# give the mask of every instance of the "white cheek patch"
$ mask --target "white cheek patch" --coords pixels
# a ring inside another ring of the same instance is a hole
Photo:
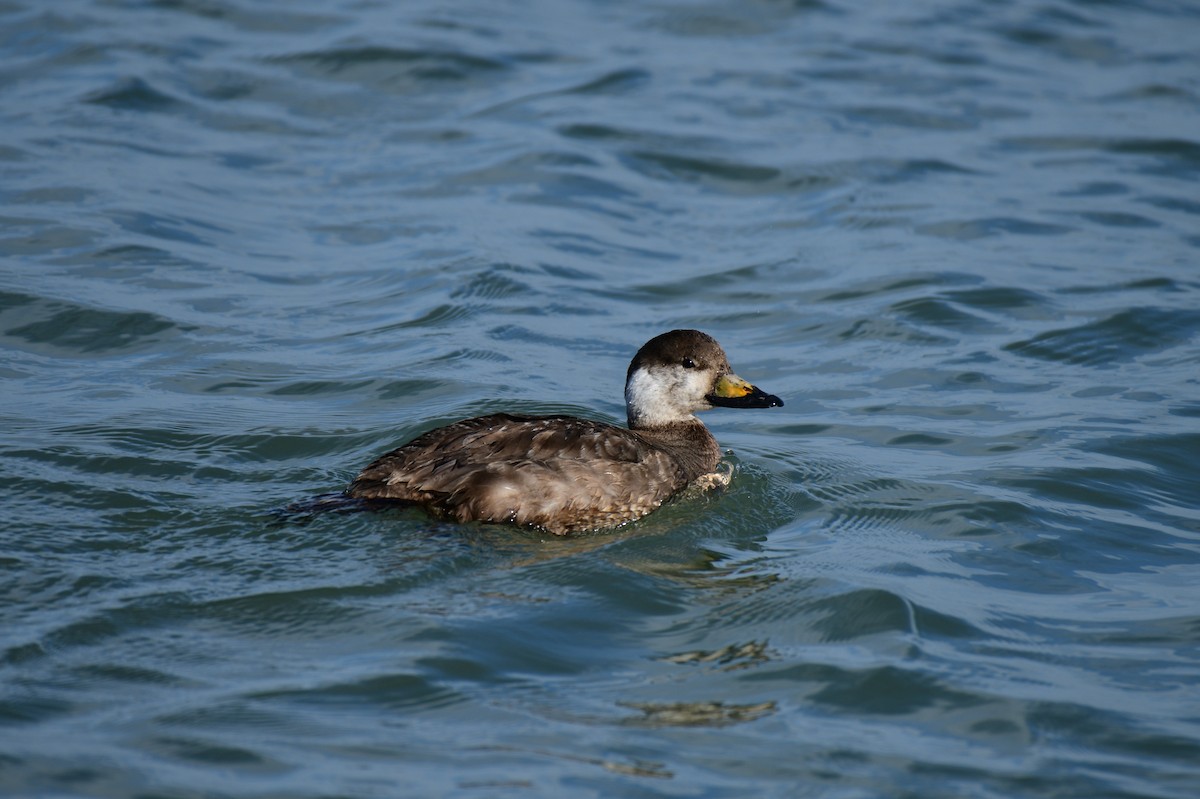
[[[626,403],[632,420],[644,425],[662,425],[691,418],[694,411],[709,408],[704,396],[709,387],[707,376],[697,370],[688,370],[664,368],[640,368],[631,375],[626,387]]]
[[[712,389],[712,375],[706,371],[694,370],[685,371],[685,386],[679,396],[686,400],[690,411],[703,410],[712,407],[705,398]]]

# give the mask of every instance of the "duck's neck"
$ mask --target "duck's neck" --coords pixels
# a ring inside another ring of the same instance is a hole
[[[702,422],[694,418],[687,421],[682,421],[661,425],[631,425],[631,429],[635,430],[644,439],[670,452],[686,471],[689,483],[702,475],[712,473],[720,461],[721,453],[718,443]]]

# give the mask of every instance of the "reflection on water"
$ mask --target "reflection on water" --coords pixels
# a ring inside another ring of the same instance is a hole
[[[717,727],[745,722],[753,721],[775,712],[776,706],[774,702],[765,702],[752,705],[727,705],[721,702],[691,702],[666,704],[628,703],[630,708],[640,711],[643,715],[625,722],[633,726],[686,726]]]
[[[0,537],[0,792],[16,796],[643,795],[1189,797],[1200,779],[1196,476],[1199,118],[1195,10],[1166,3],[924,2],[881,7],[824,3],[527,4],[97,3],[4,6],[0,255],[0,464],[6,523]],[[737,474],[726,491],[685,497],[618,531],[562,539],[502,526],[440,524],[417,510],[363,510],[338,494],[368,458],[441,423],[500,410],[621,420],[624,370],[639,343],[676,326],[703,328],[788,405],[776,413],[705,414]]]

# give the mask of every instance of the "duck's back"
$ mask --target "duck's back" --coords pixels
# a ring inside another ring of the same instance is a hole
[[[456,521],[504,522],[536,526],[558,534],[620,524],[640,517],[652,511],[698,476],[670,452],[635,432],[604,423],[564,416],[537,417],[499,414],[461,421],[425,434],[383,456],[364,469],[347,490],[351,497],[416,503]]]

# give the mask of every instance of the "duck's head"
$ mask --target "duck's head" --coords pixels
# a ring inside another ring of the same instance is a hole
[[[698,330],[673,330],[655,337],[642,346],[631,362],[627,375],[625,392],[628,420],[630,429],[662,426],[694,419],[694,413],[715,407],[756,408],[781,407],[784,403],[780,398],[766,393],[734,374],[720,345],[710,336]]]

